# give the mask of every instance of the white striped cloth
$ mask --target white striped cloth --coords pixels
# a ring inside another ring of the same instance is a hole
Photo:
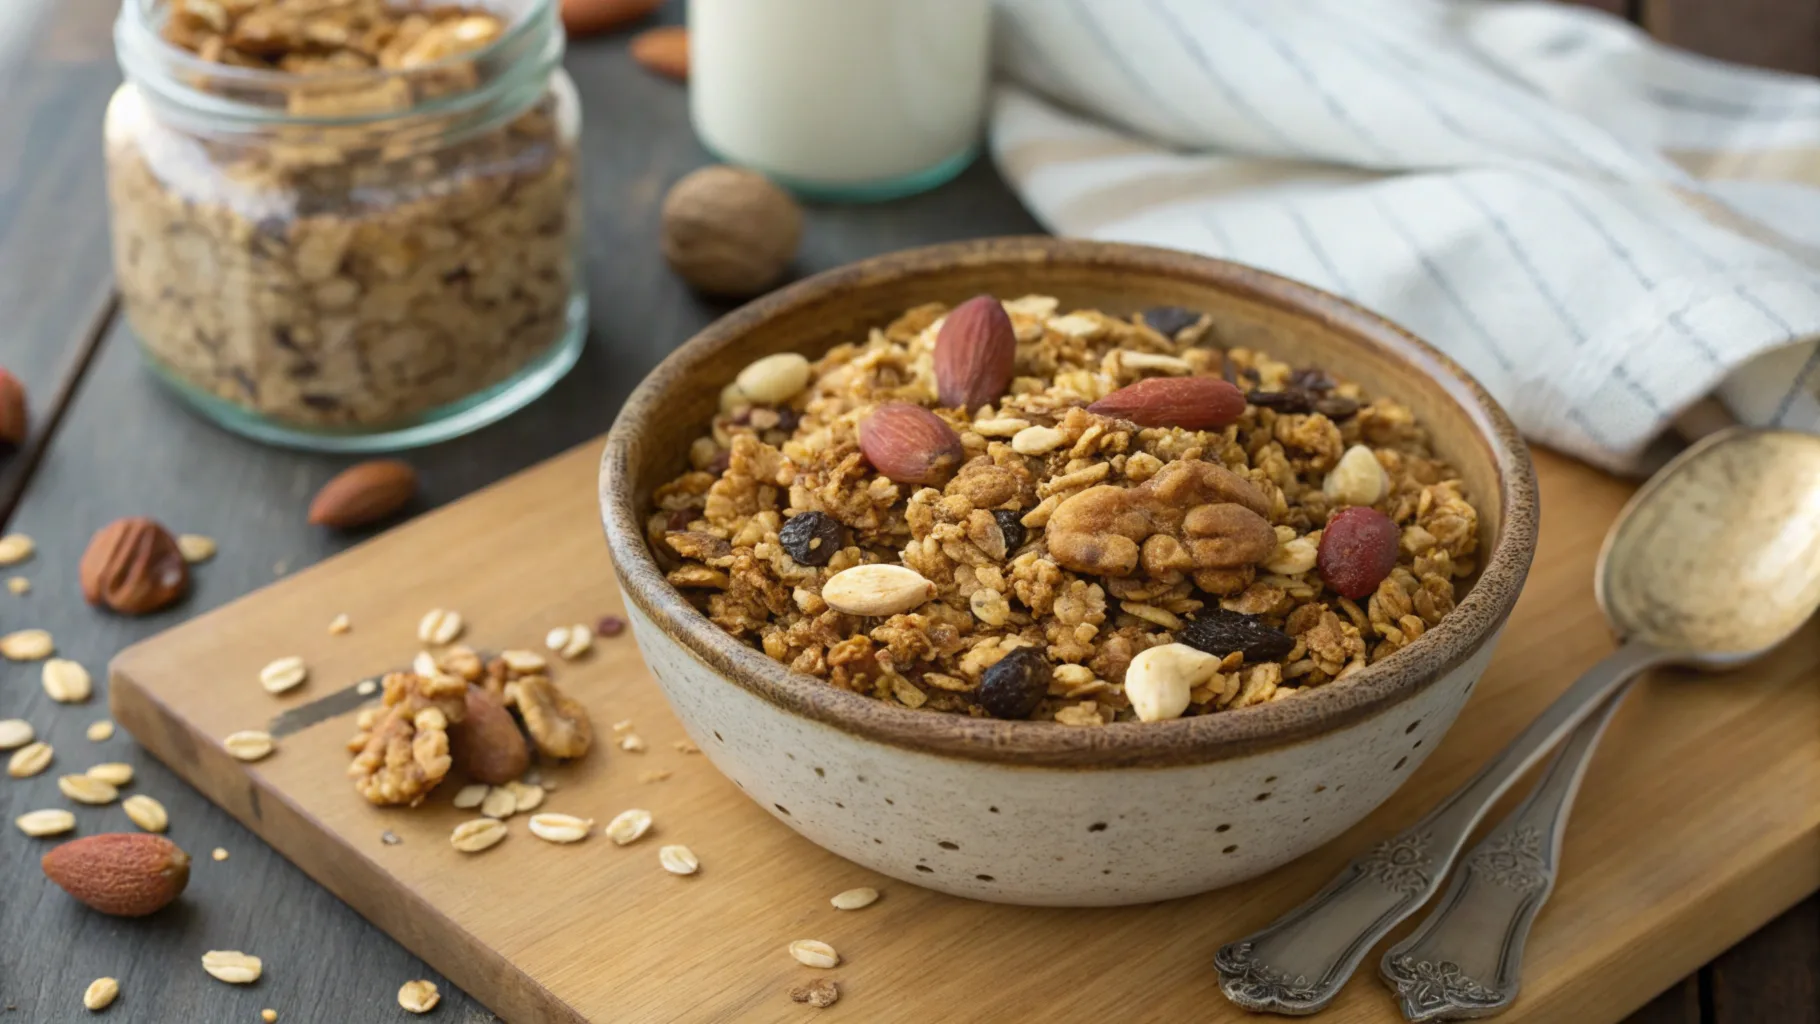
[[[998,90],[991,119],[991,148],[1002,171],[1039,219],[1058,234],[1154,244],[1229,258],[1309,282],[1377,310],[1441,347],[1475,373],[1532,439],[1615,470],[1638,470],[1646,446],[1696,401],[1715,394],[1740,422],[1820,431],[1820,92],[1812,79],[1736,67],[1664,48],[1624,21],[1578,6],[1462,0],[998,0]]]

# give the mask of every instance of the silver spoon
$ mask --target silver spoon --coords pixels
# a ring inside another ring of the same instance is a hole
[[[1528,769],[1642,671],[1658,665],[1675,664],[1715,670],[1735,667],[1767,652],[1801,628],[1820,604],[1820,437],[1788,432],[1735,429],[1712,435],[1681,454],[1634,496],[1608,534],[1594,580],[1600,605],[1624,642],[1574,683],[1477,775],[1414,825],[1355,860],[1315,896],[1261,931],[1220,948],[1215,960],[1227,998],[1249,1010],[1306,1016],[1327,1006],[1374,945],[1436,892],[1470,833],[1493,803]],[[1572,799],[1570,785],[1556,799]]]

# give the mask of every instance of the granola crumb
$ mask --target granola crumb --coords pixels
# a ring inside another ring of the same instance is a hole
[[[817,1008],[825,1008],[834,1004],[839,999],[840,991],[837,983],[830,979],[819,979],[811,982],[795,986],[789,990],[789,996],[795,1002],[804,1003]]]
[[[400,845],[403,841],[400,837],[390,830],[386,830],[381,833],[380,840],[383,845],[391,846]]]
[[[626,733],[635,727],[632,719],[623,719],[613,723],[611,727],[612,731],[616,734]]]
[[[348,633],[351,629],[351,622],[349,616],[345,613],[340,613],[333,618],[328,625],[327,629],[330,635],[342,635]]]
[[[635,753],[644,752],[647,748],[644,740],[638,735],[634,733],[627,733],[620,741],[619,745],[622,750]]]
[[[674,741],[671,746],[680,753],[687,755],[700,753],[700,748],[687,739]]]
[[[669,779],[673,773],[666,769],[654,769],[640,772],[637,778],[639,783],[644,784],[660,782]]]

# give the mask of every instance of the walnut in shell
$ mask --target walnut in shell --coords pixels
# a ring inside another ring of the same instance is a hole
[[[793,198],[757,172],[723,166],[698,169],[677,182],[665,197],[662,209],[662,251],[673,270],[694,288],[706,294],[740,298],[760,294],[780,281],[797,248],[802,228],[802,211]]]

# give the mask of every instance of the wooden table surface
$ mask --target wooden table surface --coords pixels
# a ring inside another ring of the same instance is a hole
[[[119,0],[0,0],[0,363],[23,380],[32,398],[32,440],[0,462],[0,532],[22,531],[38,541],[36,558],[14,570],[34,585],[25,597],[0,592],[0,632],[31,626],[51,630],[61,651],[96,673],[124,646],[360,540],[324,534],[304,522],[309,495],[347,460],[272,450],[224,433],[189,415],[148,378],[112,301],[100,150],[100,116],[118,78],[108,30]],[[124,921],[89,913],[39,877],[42,846],[5,827],[0,843],[0,1022],[81,1020],[80,993],[92,978],[114,975],[125,993],[108,1020],[252,1022],[247,994],[208,978],[197,959],[208,948],[255,948],[267,962],[258,1000],[292,1022],[383,1022],[415,1019],[396,1006],[396,988],[411,977],[436,979],[445,996],[433,1020],[470,1023],[495,1019],[144,755],[123,734],[97,746],[82,736],[88,723],[106,716],[104,692],[84,706],[53,705],[37,685],[38,666],[0,663],[0,718],[30,718],[68,769],[103,760],[130,761],[139,773],[133,790],[156,795],[169,809],[173,833],[197,859],[186,899],[150,920]],[[583,97],[592,335],[578,368],[535,406],[477,434],[409,455],[423,477],[421,508],[442,504],[605,430],[629,389],[670,349],[724,310],[686,291],[656,257],[657,208],[667,185],[708,158],[689,131],[683,90],[644,74],[627,59],[623,37],[577,43],[566,61]],[[1637,1013],[1631,1024],[1815,1024],[1820,1021],[1820,897],[1801,904]],[[954,183],[926,196],[878,206],[812,208],[798,265],[806,273],[900,247],[966,237],[1039,230],[989,164],[981,161]],[[81,603],[74,566],[91,532],[114,517],[150,514],[177,530],[216,537],[221,553],[197,572],[194,594],[179,608],[141,620],[104,616]],[[1820,0],[1604,0],[1681,45],[1733,59],[1811,73],[1820,71]],[[24,782],[0,779],[0,821],[59,801],[49,787],[55,772]],[[675,1019],[690,1020],[687,995],[679,993]],[[231,852],[225,863],[207,857],[216,846]]]

